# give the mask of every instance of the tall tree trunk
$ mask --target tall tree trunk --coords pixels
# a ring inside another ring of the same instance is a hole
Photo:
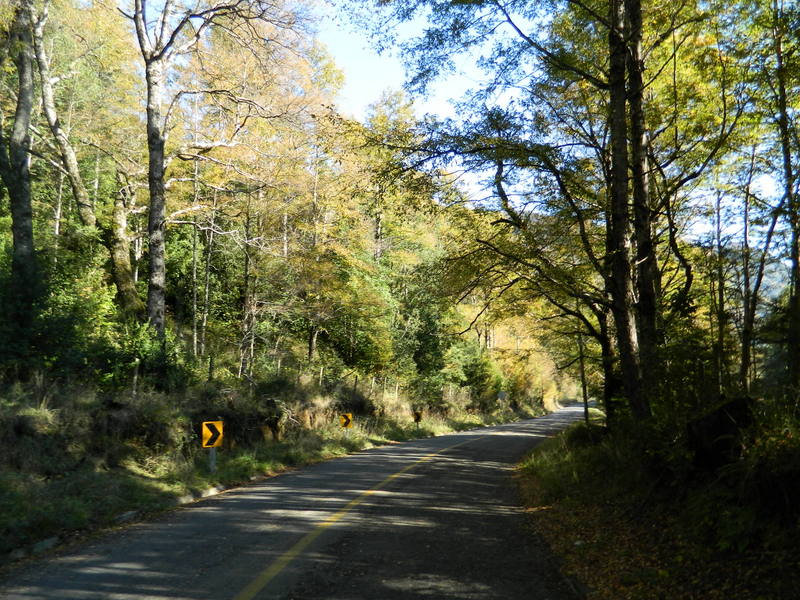
[[[253,334],[253,323],[254,311],[252,293],[250,252],[248,245],[248,241],[250,238],[250,226],[251,220],[249,200],[245,216],[245,236],[243,270],[243,298],[241,332],[239,378],[249,373],[250,357],[250,341]]]
[[[374,218],[374,258],[376,261],[381,259],[383,252],[384,237],[383,224],[383,214],[378,208]]]
[[[56,199],[56,204],[54,208],[54,213],[53,234],[54,238],[53,249],[53,265],[57,264],[59,251],[61,231],[61,223],[63,212],[63,210],[64,175],[62,171],[58,171],[58,183]]]
[[[717,288],[716,293],[716,311],[717,323],[716,338],[714,346],[717,391],[721,394],[726,386],[726,364],[724,346],[725,331],[727,322],[725,304],[725,283],[723,259],[722,234],[721,192],[717,192],[715,203],[715,227],[716,249],[716,267],[715,271]]]
[[[738,378],[740,390],[745,395],[749,394],[750,383],[748,375],[751,362],[751,347],[753,335],[754,317],[750,310],[752,296],[753,296],[750,273],[751,263],[751,251],[749,239],[750,199],[750,192],[755,154],[755,146],[752,153],[748,180],[744,193],[743,220],[742,266],[743,274],[743,313],[741,333],[741,349]]]
[[[625,392],[632,413],[636,419],[646,419],[650,414],[649,405],[643,396],[638,341],[634,312],[634,293],[630,258],[628,193],[628,159],[626,101],[626,65],[627,47],[625,39],[625,18],[622,0],[611,0],[609,43],[610,60],[609,71],[611,166],[610,197],[610,209],[607,222],[611,260],[611,280],[612,308],[616,329],[617,343]]]
[[[133,280],[136,285],[139,281],[140,264],[144,253],[143,249],[142,218],[135,214],[133,221],[132,228],[133,238],[132,242],[133,264]]]
[[[787,354],[788,376],[788,395],[795,397],[800,393],[800,212],[794,188],[796,178],[792,155],[792,133],[790,129],[790,120],[787,90],[787,73],[783,44],[786,16],[782,12],[782,8],[776,4],[773,9],[773,37],[776,66],[775,76],[777,87],[776,91],[777,119],[782,158],[784,196],[790,233],[790,292],[788,310]]]
[[[320,236],[319,227],[320,218],[318,200],[319,202],[319,150],[315,148],[315,153],[313,167],[313,182],[311,212],[311,217],[313,226],[312,231],[311,247],[316,248]]]
[[[163,338],[165,330],[166,273],[165,246],[166,217],[165,204],[166,200],[165,177],[165,139],[162,124],[161,107],[164,82],[164,66],[159,60],[146,60],[145,74],[147,85],[147,109],[148,179],[149,196],[148,237],[149,274],[148,279],[147,312],[148,321],[159,336]]]
[[[22,0],[17,8],[11,32],[11,46],[15,52],[14,60],[17,71],[17,99],[11,132],[0,130],[0,174],[9,196],[13,245],[10,290],[9,322],[17,326],[21,335],[26,335],[33,320],[36,299],[40,291],[40,275],[35,258],[29,151],[31,147],[30,127],[34,102],[32,30],[33,4],[31,0]],[[24,356],[26,349],[20,339],[16,345]]]
[[[198,236],[197,223],[193,221],[192,226],[192,357],[198,357],[198,317],[197,313],[198,307],[197,278],[197,269],[198,257],[197,248]]]
[[[584,418],[586,425],[589,425],[589,404],[588,389],[585,365],[585,350],[582,332],[578,332],[579,370],[583,404],[584,406]]]
[[[314,357],[316,353],[317,343],[319,333],[319,329],[316,325],[312,324],[309,329],[307,343],[307,358],[309,362],[313,361]]]
[[[750,393],[750,373],[753,366],[754,324],[759,301],[759,293],[763,281],[770,248],[774,233],[785,199],[774,209],[760,254],[754,280],[751,282],[750,274],[751,264],[751,250],[749,240],[749,220],[752,177],[753,176],[756,147],[754,147],[751,157],[750,171],[745,189],[743,246],[744,292],[743,320],[741,338],[742,348],[739,369],[739,381],[742,392],[746,394]]]
[[[287,210],[284,210],[282,216],[282,256],[284,259],[288,258],[289,252],[289,234],[288,215]]]
[[[619,376],[617,358],[609,329],[608,318],[605,313],[600,313],[599,320],[599,341],[601,348],[601,362],[603,374],[603,404],[606,415],[606,422],[609,427],[613,427],[614,422],[617,415],[617,405],[623,392],[623,387]]]
[[[210,308],[211,261],[215,234],[214,234],[217,200],[217,193],[215,190],[213,194],[212,206],[207,236],[204,270],[203,307],[200,321],[199,344],[199,352],[200,356],[205,355],[206,349],[206,341],[207,325]]]
[[[754,352],[755,338],[754,331],[756,311],[758,307],[760,282],[763,277],[763,261],[759,267],[762,276],[756,276],[756,282],[751,289],[749,281],[745,283],[745,292],[743,302],[743,315],[741,331],[741,349],[738,378],[741,392],[746,395],[750,393],[752,368],[754,364]],[[766,241],[764,247],[769,247],[769,241]],[[765,261],[767,256],[762,256],[761,260]]]
[[[197,222],[193,219],[192,226],[192,276],[191,280],[192,288],[192,355],[195,359],[198,355],[198,313],[197,267],[198,261],[198,227]],[[200,198],[200,164],[198,160],[193,161],[193,205],[198,205]],[[192,123],[193,127],[192,138],[196,144],[199,140],[199,119],[198,98],[196,94],[192,101]],[[196,78],[193,77],[193,86],[197,85]]]
[[[642,25],[641,0],[624,0],[628,48],[627,56],[628,92],[628,102],[630,111],[631,153],[630,158],[631,184],[633,195],[634,235],[636,242],[636,272],[637,317],[640,364],[643,390],[651,394],[656,390],[658,357],[657,353],[658,339],[657,326],[659,274],[653,239],[652,212],[650,205],[649,172],[647,157],[647,132],[644,109],[644,63],[642,55]]]

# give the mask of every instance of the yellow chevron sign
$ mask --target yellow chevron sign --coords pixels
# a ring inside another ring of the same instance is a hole
[[[202,448],[210,448],[222,446],[223,433],[223,421],[202,422]]]

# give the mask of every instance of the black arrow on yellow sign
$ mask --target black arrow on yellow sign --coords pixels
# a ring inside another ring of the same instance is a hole
[[[221,445],[223,436],[223,421],[214,421],[212,422],[203,422],[202,427],[202,447],[207,448],[217,447]]]
[[[340,424],[342,428],[352,428],[352,413],[345,413],[339,415]]]

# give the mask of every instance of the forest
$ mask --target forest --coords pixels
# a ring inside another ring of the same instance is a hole
[[[334,4],[381,49],[401,55],[408,71],[404,92],[386,92],[360,121],[336,107],[343,75],[315,33],[322,13],[311,1],[213,0],[13,0],[0,6],[0,306],[0,440],[9,449],[0,460],[0,482],[19,499],[35,494],[58,471],[140,469],[159,454],[195,460],[198,423],[210,415],[231,422],[231,441],[242,447],[328,427],[338,412],[410,424],[415,411],[431,416],[532,414],[562,397],[596,401],[604,416],[603,427],[587,423],[584,442],[595,456],[621,447],[605,468],[636,464],[650,503],[694,500],[694,516],[717,550],[784,547],[800,516],[800,445],[796,438],[800,380],[800,139],[797,122],[800,94],[800,8],[794,1],[490,0],[347,0]],[[472,87],[454,103],[458,118],[418,117],[412,101],[456,73],[467,74]]]

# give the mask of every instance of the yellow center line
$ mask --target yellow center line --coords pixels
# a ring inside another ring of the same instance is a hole
[[[388,477],[346,504],[344,507],[326,519],[298,541],[288,550],[265,569],[236,596],[233,600],[252,600],[261,591],[280,573],[328,528],[340,520],[349,512],[377,491],[389,484],[395,479],[419,465],[447,451],[467,443],[476,441],[487,436],[482,436],[478,438],[466,440],[427,455],[410,464]]]

